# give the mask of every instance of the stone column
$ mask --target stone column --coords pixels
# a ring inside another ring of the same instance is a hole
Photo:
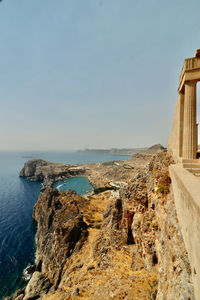
[[[196,151],[198,151],[198,122],[196,125],[196,142],[197,140],[196,147],[197,147]]]
[[[190,82],[186,82],[185,85],[184,109],[184,115],[183,136],[183,150],[182,154],[183,158],[190,159],[196,159],[197,151],[197,141],[196,110],[196,84],[195,80]]]
[[[182,157],[183,153],[183,133],[184,117],[184,95],[183,93],[179,93],[180,110],[179,113],[179,155],[177,156]]]

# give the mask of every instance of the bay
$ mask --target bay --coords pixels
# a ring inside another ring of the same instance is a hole
[[[19,172],[27,160],[34,158],[39,158],[58,163],[73,164],[91,163],[115,160],[123,160],[128,158],[128,156],[120,156],[105,154],[80,152],[58,151],[0,151],[0,299],[12,293],[18,288],[23,287],[22,276],[24,268],[29,264],[33,263],[35,250],[34,237],[36,229],[32,219],[33,208],[38,198],[40,191],[41,183],[37,182],[30,182],[24,179],[18,177]],[[88,190],[88,185],[87,179],[78,179],[72,178],[63,189],[69,188],[74,189],[82,187],[80,194]]]

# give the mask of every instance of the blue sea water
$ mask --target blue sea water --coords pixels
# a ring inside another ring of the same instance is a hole
[[[37,200],[40,192],[41,183],[35,182],[30,182],[24,179],[18,177],[19,172],[27,160],[34,158],[41,158],[53,162],[79,164],[80,163],[90,163],[114,160],[120,160],[127,159],[129,156],[116,156],[104,154],[94,154],[82,152],[44,151],[6,151],[8,152],[0,151],[0,299],[10,294],[23,285],[22,278],[23,269],[29,264],[33,263],[35,250],[34,237],[36,228],[32,220],[33,207]],[[86,178],[82,177],[82,179],[80,178],[72,178],[64,183],[63,189],[69,188],[77,190],[81,195],[91,188]]]
[[[77,194],[81,195],[85,195],[89,193],[93,190],[93,188],[90,183],[87,177],[73,177],[63,181],[59,181],[54,184],[53,187],[58,189],[60,191],[65,191],[70,189],[75,190]]]

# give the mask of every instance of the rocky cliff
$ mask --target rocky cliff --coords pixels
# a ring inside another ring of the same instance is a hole
[[[190,266],[187,251],[186,251],[178,221],[172,192],[170,190],[170,180],[168,167],[172,162],[170,157],[165,152],[161,152],[149,163],[145,171],[138,174],[129,184],[127,188],[121,191],[121,196],[123,204],[123,235],[127,241],[131,239],[132,243],[136,244],[136,251],[140,256],[144,264],[145,269],[156,272],[158,280],[157,295],[156,300],[173,299],[194,299],[194,294]],[[133,256],[133,262],[132,267],[136,269],[140,268],[135,261]]]
[[[144,169],[143,168],[121,188],[119,195],[111,190],[87,197],[81,197],[72,192],[59,192],[53,189],[47,190],[41,195],[34,209],[34,218],[37,223],[36,243],[37,247],[36,258],[36,270],[26,288],[16,299],[36,299],[49,300],[60,299],[64,300],[69,299],[144,299],[171,300],[194,299],[193,288],[190,266],[181,233],[177,217],[172,193],[170,189],[170,179],[168,169],[169,164],[173,163],[167,152],[163,151],[152,157]]]
[[[81,175],[85,173],[85,168],[77,165],[71,165],[65,164],[53,163],[40,159],[33,159],[28,161],[27,161],[22,169],[19,174],[20,177],[24,177],[28,179],[29,180],[35,181],[39,181],[43,182],[43,190],[52,187],[53,183],[56,181],[64,179],[72,176]]]
[[[38,201],[34,208],[34,212],[33,217],[37,224],[36,243],[37,247],[36,258],[36,269],[47,275],[52,285],[56,287],[59,285],[62,273],[63,266],[70,255],[74,252],[80,250],[81,246],[88,234],[87,229],[87,225],[83,220],[83,216],[81,210],[82,206],[84,206],[86,200],[76,194],[75,192],[71,191],[60,193],[55,189],[47,190],[40,196]]]

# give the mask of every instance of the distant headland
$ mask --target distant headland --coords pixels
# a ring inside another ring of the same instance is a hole
[[[98,154],[103,154],[120,155],[130,155],[130,156],[140,152],[144,152],[154,150],[152,151],[157,150],[164,149],[164,148],[161,144],[157,144],[150,147],[151,148],[146,147],[136,148],[120,148],[102,149],[89,149],[87,148],[83,150],[78,150],[78,152],[82,152]]]

